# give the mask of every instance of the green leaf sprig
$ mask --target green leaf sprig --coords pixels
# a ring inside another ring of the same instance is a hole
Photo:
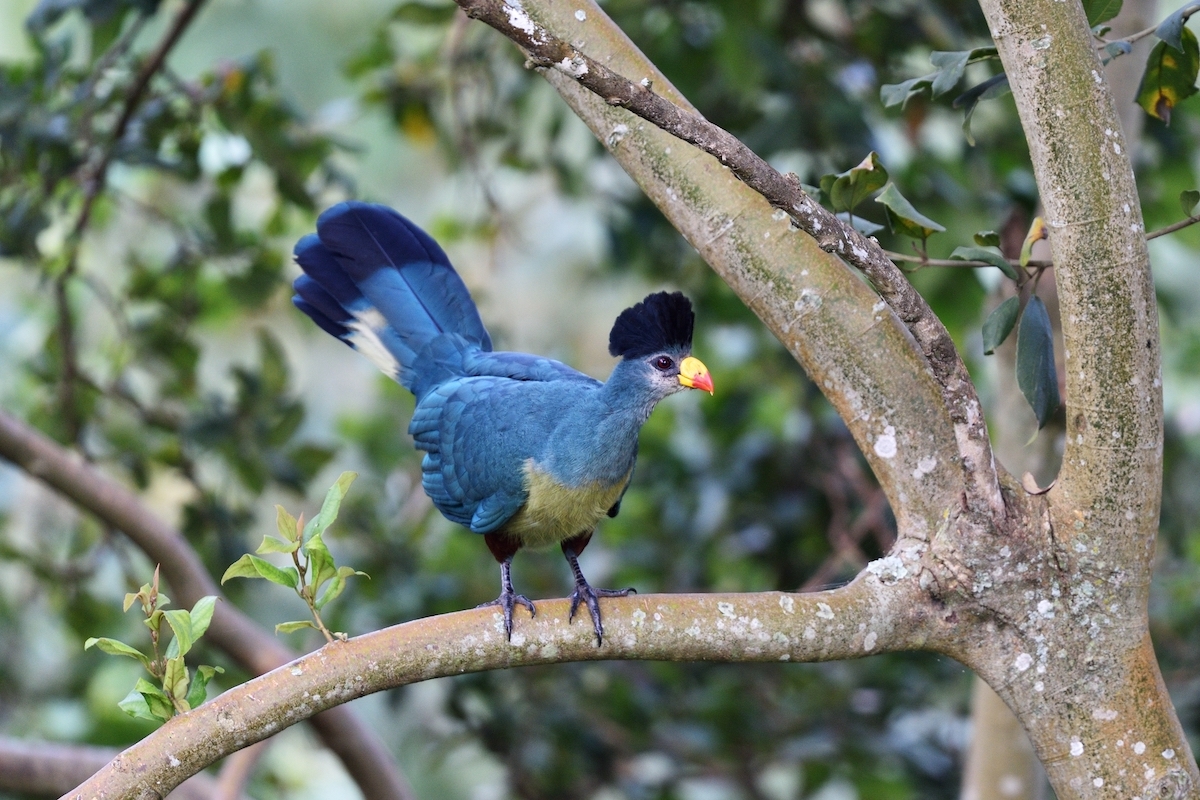
[[[210,626],[217,597],[209,595],[198,600],[191,610],[162,610],[170,601],[159,589],[159,569],[157,566],[151,583],[143,585],[137,593],[127,593],[123,608],[126,612],[138,601],[146,617],[144,623],[150,630],[151,654],[147,655],[129,644],[107,637],[91,637],[85,643],[85,650],[95,647],[103,652],[135,659],[158,681],[158,685],[140,677],[131,692],[117,705],[132,717],[162,722],[199,706],[206,698],[208,683],[215,674],[225,672],[220,666],[199,665],[194,675],[190,673],[183,659]],[[164,653],[160,652],[164,622],[173,635]]]
[[[222,584],[233,578],[259,578],[293,589],[310,609],[312,619],[284,622],[276,625],[276,633],[286,633],[309,628],[319,630],[328,642],[347,639],[346,633],[330,631],[321,618],[321,610],[344,591],[347,577],[356,576],[370,577],[348,566],[337,566],[323,538],[324,533],[336,519],[342,502],[357,473],[344,471],[327,493],[320,511],[310,522],[304,524],[303,513],[297,519],[281,506],[276,505],[278,537],[266,535],[255,554],[246,554],[228,568],[222,577]],[[260,557],[269,553],[283,553],[291,556],[292,566],[280,567]]]

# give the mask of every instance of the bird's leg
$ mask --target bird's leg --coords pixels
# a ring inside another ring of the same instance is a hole
[[[534,604],[526,596],[515,594],[512,583],[510,574],[513,555],[510,554],[500,562],[502,590],[498,598],[489,602],[481,604],[477,608],[500,606],[503,610],[505,630],[507,638],[511,640],[513,625],[513,612],[515,605],[520,604],[529,610],[532,617],[536,615]]]
[[[578,554],[582,552],[590,540],[592,532],[588,532],[562,542],[561,548],[572,569],[575,582],[575,589],[570,598],[569,624],[571,622],[581,602],[587,606],[592,620],[598,646],[602,645],[603,629],[598,597],[623,597],[637,591],[632,588],[618,590],[594,588],[588,583],[581,570],[578,561]]]

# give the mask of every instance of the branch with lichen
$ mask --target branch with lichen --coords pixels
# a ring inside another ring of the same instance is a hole
[[[852,658],[921,646],[934,630],[931,604],[914,590],[914,581],[895,581],[899,574],[879,570],[837,590],[812,594],[777,593],[689,595],[651,595],[605,600],[605,645],[598,647],[589,625],[569,622],[567,600],[539,601],[536,618],[523,618],[508,642],[499,612],[477,609],[416,620],[342,642],[337,641],[238,687],[173,720],[117,757],[114,761],[63,799],[163,796],[186,779],[222,757],[322,711],[372,693],[438,677],[527,665],[615,659],[740,662],[812,662]]]
[[[837,218],[805,193],[795,175],[782,175],[731,134],[654,92],[650,80],[634,83],[537,24],[520,7],[497,0],[455,0],[465,13],[488,24],[522,48],[535,66],[557,70],[599,96],[712,155],[731,172],[791,218],[793,224],[813,238],[824,251],[835,254],[860,270],[913,336],[939,384],[953,424],[974,510],[1003,517],[1004,509],[991,448],[975,388],[946,328],[879,245]]]

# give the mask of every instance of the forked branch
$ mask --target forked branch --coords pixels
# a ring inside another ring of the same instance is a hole
[[[794,175],[783,176],[731,134],[654,93],[648,82],[634,83],[551,34],[517,6],[498,0],[455,0],[468,15],[489,24],[524,50],[534,65],[557,70],[615,106],[621,107],[715,157],[741,180],[791,218],[794,224],[813,238],[824,251],[835,254],[862,272],[913,336],[937,381],[952,421],[974,511],[1003,518],[1004,510],[991,448],[976,391],[947,330],[903,274],[874,240],[867,239],[807,195]]]

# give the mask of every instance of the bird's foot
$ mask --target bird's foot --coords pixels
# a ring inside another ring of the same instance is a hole
[[[481,604],[476,608],[484,608],[496,606],[500,606],[503,611],[505,628],[507,639],[511,640],[513,625],[513,612],[516,605],[520,605],[529,610],[531,618],[537,615],[533,602],[523,595],[516,594],[510,590],[502,591],[497,599]]]
[[[636,589],[630,588],[617,590],[598,588],[593,587],[584,580],[576,581],[575,589],[570,598],[569,623],[572,622],[578,608],[581,603],[585,604],[590,614],[597,639],[598,646],[602,645],[603,635],[603,629],[598,598],[603,597],[625,597],[632,593],[636,594]]]

